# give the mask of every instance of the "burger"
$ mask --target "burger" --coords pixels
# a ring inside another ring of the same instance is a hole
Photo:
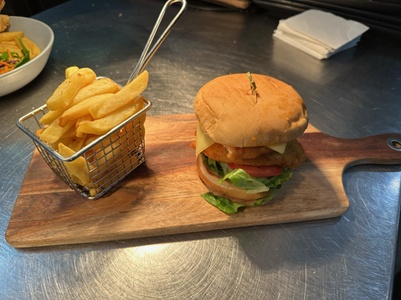
[[[273,197],[274,191],[291,178],[293,169],[298,168],[306,159],[302,146],[296,139],[304,133],[308,123],[308,114],[304,103],[300,95],[289,85],[273,77],[257,74],[242,73],[226,75],[218,77],[208,82],[198,91],[194,103],[194,111],[198,121],[195,146],[197,159],[197,171],[202,182],[210,191],[201,195],[204,199],[226,213],[236,213],[242,207],[263,205]]]

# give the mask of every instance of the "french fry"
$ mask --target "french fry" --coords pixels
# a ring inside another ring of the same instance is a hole
[[[50,124],[55,120],[61,116],[64,110],[62,109],[59,110],[49,111],[44,115],[42,117],[40,120],[41,123],[45,125],[49,125]]]
[[[36,134],[39,138],[40,136],[46,128],[47,126],[46,127],[42,127],[36,130]]]
[[[88,68],[80,68],[80,69],[67,78],[59,85],[51,96],[46,103],[49,109],[54,110],[67,109],[71,104],[74,98],[80,89],[90,84],[96,79],[96,75],[94,71]]]
[[[90,186],[91,180],[87,166],[85,158],[81,156],[76,159],[70,162],[64,162],[65,167],[75,182],[83,186]],[[58,143],[58,151],[61,155],[65,157],[69,157],[75,154],[77,152],[62,143]]]
[[[93,119],[91,115],[86,115],[81,117],[80,117],[76,120],[75,127],[77,129],[79,127],[82,122],[88,122],[93,121]]]
[[[99,119],[104,117],[118,110],[126,105],[131,101],[139,96],[146,88],[148,83],[149,75],[146,70],[140,74],[131,82],[123,87],[112,97],[105,103],[98,103],[91,107],[89,111],[94,119]]]
[[[39,55],[41,51],[39,47],[33,41],[26,37],[21,37],[21,39],[24,44],[29,51],[30,53],[30,59],[32,59]]]
[[[11,32],[1,32],[0,35],[0,42],[7,41],[12,41],[16,39],[18,37],[23,37],[24,35],[23,31],[13,31]]]
[[[79,67],[75,66],[71,66],[67,68],[66,67],[65,74],[65,78],[71,77],[73,74],[79,70]]]
[[[15,42],[2,42],[0,45],[0,53],[2,53],[6,51],[15,52],[19,54],[19,55],[23,55],[21,53],[21,48],[17,46]]]
[[[105,101],[113,95],[112,93],[104,93],[106,94],[101,94],[90,97],[72,106],[63,112],[59,117],[59,124],[60,126],[64,126],[68,123],[81,117],[87,115],[89,115],[89,108],[99,101]]]
[[[60,141],[62,139],[68,139],[76,137],[76,129],[74,122],[69,123],[74,125],[70,126],[69,127],[69,128],[63,135],[59,140]],[[65,145],[69,146],[68,143],[64,143]]]
[[[83,136],[79,137],[76,136],[76,125],[83,121],[91,121],[92,119],[91,115],[87,115],[77,119],[77,123],[68,130],[62,137],[58,142],[58,143],[62,143],[75,151],[79,151],[80,150],[88,144],[95,139],[99,138],[99,136],[96,136],[84,134]]]
[[[139,165],[139,157],[134,154],[140,141],[133,138],[125,138],[121,141],[120,136],[126,134],[128,130],[132,136],[138,133],[140,129],[133,130],[131,122],[129,128],[122,128],[119,132],[115,132],[110,138],[110,144],[103,149],[99,146],[95,146],[94,153],[96,153],[91,160],[91,165],[90,165],[92,177],[98,179],[97,184],[107,186],[107,182],[113,182],[115,178],[120,177],[126,174],[131,170],[133,166],[135,167]],[[137,124],[140,120],[136,120]],[[142,118],[144,122],[144,117]]]
[[[86,142],[87,138],[87,136],[86,135],[80,138],[79,138],[74,135],[75,136],[68,136],[70,137],[64,136],[57,142],[60,143],[61,143],[67,146],[71,149],[75,151],[78,151],[83,148]]]
[[[90,97],[102,94],[109,93],[116,93],[120,88],[118,84],[112,80],[108,78],[99,78],[90,84],[84,87],[78,92],[73,101],[73,105],[74,105]]]
[[[64,134],[73,126],[74,126],[74,123],[72,122],[63,127],[58,124],[58,120],[56,118],[50,125],[46,127],[40,135],[40,139],[45,142],[51,145],[54,144],[63,137]]]
[[[143,108],[144,105],[141,97],[139,99],[129,102],[124,106],[120,108],[112,113],[102,118],[91,121],[84,121],[79,124],[77,128],[77,136],[79,137],[85,134],[90,134],[103,135],[116,126],[134,114],[138,111]]]
[[[11,40],[7,41],[3,41],[2,40],[1,45],[4,45],[8,47],[10,46],[14,46],[17,47],[17,45],[15,41],[16,40]]]
[[[118,133],[114,133],[110,138],[113,142],[103,149],[101,145],[96,145],[93,151],[94,155],[91,159],[91,165],[93,176],[97,178],[99,177],[103,177],[103,172],[107,169],[108,165],[112,164],[113,162],[118,156],[121,150],[118,144]],[[114,172],[114,167],[111,171]],[[114,174],[109,174],[112,176]]]
[[[51,123],[56,119],[62,115],[67,108],[63,107],[56,109],[55,110],[53,106],[53,110],[50,109],[40,120],[41,123],[45,125],[49,125]],[[79,68],[75,66],[71,66],[73,67],[69,67],[65,70],[65,74],[66,78],[70,77],[79,70]],[[59,86],[58,89],[63,89],[64,87]]]

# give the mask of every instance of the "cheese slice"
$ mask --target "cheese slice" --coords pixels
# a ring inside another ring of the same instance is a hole
[[[281,154],[283,154],[285,151],[287,143],[283,143],[279,144],[266,146],[273,150]]]
[[[207,135],[206,135],[200,126],[198,122],[197,124],[196,141],[196,157],[207,148],[213,144],[215,142]]]
[[[197,156],[207,148],[213,144],[214,142],[208,135],[204,133],[198,122],[197,126],[196,139],[196,156]],[[283,154],[285,151],[287,143],[283,143],[279,144],[266,146],[269,148],[281,154]]]

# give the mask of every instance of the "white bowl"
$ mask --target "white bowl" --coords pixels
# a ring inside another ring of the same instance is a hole
[[[29,83],[38,76],[43,69],[47,62],[54,42],[54,34],[51,28],[46,24],[40,21],[31,18],[11,16],[10,19],[10,25],[7,31],[24,31],[24,35],[36,43],[41,50],[41,53],[27,63],[15,69],[0,76],[0,97],[16,91]]]

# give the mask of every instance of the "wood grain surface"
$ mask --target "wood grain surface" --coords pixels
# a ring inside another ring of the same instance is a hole
[[[195,138],[196,121],[194,115],[148,116],[146,123],[146,162],[128,176],[113,193],[99,200],[87,200],[76,194],[54,174],[35,150],[15,204],[6,232],[6,239],[8,243],[17,248],[97,242],[222,229],[321,219],[341,216],[348,208],[349,204],[343,188],[342,173],[347,166],[364,163],[393,164],[401,164],[400,134],[386,134],[358,139],[340,139],[323,134],[310,125],[304,135],[299,139],[307,154],[307,162],[294,172],[292,179],[276,192],[274,199],[263,207],[247,208],[236,215],[227,215],[210,205],[199,196],[206,191],[196,172],[194,151],[189,145]]]

